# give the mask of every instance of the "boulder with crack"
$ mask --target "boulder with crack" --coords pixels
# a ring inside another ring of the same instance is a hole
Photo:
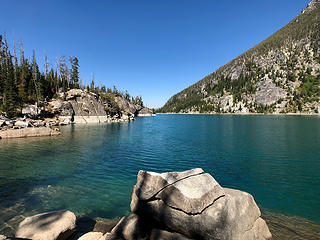
[[[262,240],[271,238],[271,234],[264,220],[260,218],[261,213],[252,196],[248,193],[232,189],[222,188],[212,176],[201,169],[195,169],[183,172],[172,172],[160,174],[151,172],[139,171],[137,179],[137,183],[134,187],[132,193],[131,210],[139,216],[150,219],[167,231],[179,233],[188,238],[194,239],[247,240],[261,239]]]

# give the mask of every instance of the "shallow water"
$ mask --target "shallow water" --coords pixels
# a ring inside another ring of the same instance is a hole
[[[129,213],[131,187],[135,184],[137,172],[141,169],[158,172],[183,170],[200,167],[212,175],[222,186],[240,189],[251,193],[260,207],[280,213],[300,216],[320,224],[320,117],[280,116],[182,115],[160,115],[156,117],[137,118],[136,122],[116,124],[80,125],[63,127],[61,136],[22,139],[0,140],[0,233],[7,231],[6,223],[16,221],[19,215],[25,216],[41,212],[62,209],[68,209],[79,215],[96,216],[108,218],[115,218]]]

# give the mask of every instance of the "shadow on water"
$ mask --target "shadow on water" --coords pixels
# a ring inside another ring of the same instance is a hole
[[[268,226],[273,237],[272,240],[288,240],[286,239],[295,240],[320,240],[320,224],[315,223],[304,218],[292,215],[286,215],[272,211],[264,209],[262,209],[262,218],[266,220]]]

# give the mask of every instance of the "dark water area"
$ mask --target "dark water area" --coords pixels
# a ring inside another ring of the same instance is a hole
[[[280,116],[184,115],[158,115],[160,116],[137,118],[136,122],[116,124],[80,125],[63,127],[61,136],[22,139],[0,140],[0,234],[9,232],[11,224],[17,222],[25,216],[53,210],[66,209],[74,212],[79,216],[86,216],[110,218],[117,218],[129,213],[130,196],[131,190],[136,181],[137,172],[141,169],[156,172],[177,171],[200,167],[210,174],[224,187],[234,188],[246,191],[253,195],[257,203],[270,219],[275,222],[282,218],[284,223],[290,220],[297,228],[305,223],[315,233],[320,220],[320,117]],[[274,226],[283,226],[277,222]],[[287,218],[278,216],[292,216]]]

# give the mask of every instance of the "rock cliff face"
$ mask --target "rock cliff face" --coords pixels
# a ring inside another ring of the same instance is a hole
[[[109,120],[104,105],[100,102],[95,94],[84,91],[80,89],[72,89],[66,93],[66,97],[61,93],[60,98],[49,103],[49,110],[58,116],[58,118],[61,122],[66,124],[71,123],[96,123],[105,122]],[[65,98],[65,100],[61,99]],[[110,119],[111,122],[111,116]]]
[[[66,125],[73,123],[80,124],[110,122],[122,122],[133,121],[135,116],[150,116],[154,113],[149,109],[138,104],[134,104],[130,101],[120,96],[116,96],[112,93],[107,94],[100,96],[94,93],[79,89],[72,89],[67,92],[59,94],[58,98],[54,99],[49,102],[39,104],[39,108],[37,105],[27,105],[22,110],[23,117],[10,119],[0,115],[0,139],[4,138],[8,138],[36,136],[51,136],[60,134],[59,129],[55,126]]]
[[[318,114],[320,106],[319,99],[320,93],[320,0],[312,0],[302,13],[283,28],[259,44],[195,84],[170,98],[160,111],[165,112],[194,112],[259,113],[303,113]]]
[[[91,93],[85,90],[77,89],[73,89],[65,93],[61,93],[58,99],[51,101],[47,107],[47,111],[51,112],[52,114],[57,116],[59,120],[62,124],[77,123],[91,123],[112,122],[133,121],[135,116],[139,115],[140,111],[144,109],[141,105],[134,104],[123,98],[118,96],[108,96],[112,98],[112,102],[108,97],[108,101],[100,98],[95,93]]]

